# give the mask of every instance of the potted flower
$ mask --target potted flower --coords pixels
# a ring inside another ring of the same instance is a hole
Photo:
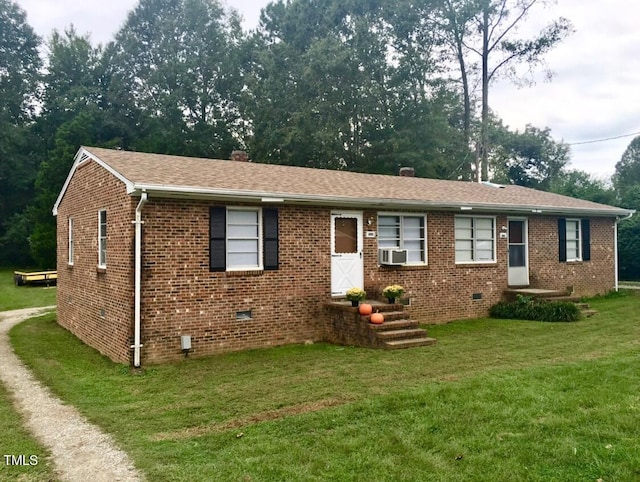
[[[360,301],[366,297],[366,292],[362,289],[357,287],[353,287],[346,292],[346,298],[351,302],[353,307],[357,307]]]
[[[405,290],[401,285],[394,284],[389,286],[385,287],[382,293],[384,297],[388,299],[390,304],[395,303],[395,300],[403,295]]]

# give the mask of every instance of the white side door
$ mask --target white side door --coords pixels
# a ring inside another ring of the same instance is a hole
[[[508,218],[508,286],[529,286],[528,254],[528,224],[526,219]]]
[[[362,212],[331,212],[331,296],[344,296],[347,290],[353,287],[364,288],[363,243],[363,217]]]

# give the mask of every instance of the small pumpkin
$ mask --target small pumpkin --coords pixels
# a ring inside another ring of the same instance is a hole
[[[372,304],[363,303],[359,305],[359,314],[364,316],[369,315],[372,313]]]
[[[370,323],[375,324],[382,324],[384,321],[384,317],[381,313],[377,312],[375,313],[373,313],[370,317]]]

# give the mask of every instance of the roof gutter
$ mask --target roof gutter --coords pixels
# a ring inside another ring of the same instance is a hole
[[[136,208],[134,224],[135,224],[135,251],[134,255],[135,259],[134,268],[135,272],[134,297],[134,344],[130,347],[134,349],[134,367],[137,368],[141,366],[141,350],[142,346],[141,341],[141,284],[142,258],[142,226],[144,222],[142,219],[142,210],[148,199],[148,193],[143,191],[141,194],[140,200]]]
[[[470,212],[468,211],[532,214],[615,217],[626,216],[634,212],[623,209],[597,209],[567,208],[548,206],[506,204],[447,202],[376,198],[362,198],[329,196],[310,194],[297,194],[273,192],[215,189],[208,189],[193,187],[171,186],[147,184],[132,184],[127,191],[132,195],[138,195],[142,192],[146,191],[159,197],[172,198],[207,199],[211,200],[253,202],[261,203],[274,202],[293,204],[310,204],[346,207],[408,209],[437,209]]]

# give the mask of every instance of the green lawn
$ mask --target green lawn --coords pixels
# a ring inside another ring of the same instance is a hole
[[[47,287],[34,285],[30,285],[18,287],[14,285],[13,276],[14,269],[1,268],[0,271],[0,311],[5,311],[25,308],[47,306],[56,304],[56,287]]]
[[[428,328],[438,342],[435,346],[388,352],[320,344],[251,351],[146,368],[144,374],[132,374],[126,366],[113,364],[57,326],[53,314],[15,326],[11,333],[16,352],[58,395],[81,410],[90,419],[112,434],[152,481],[208,480],[295,481],[347,480],[352,481],[469,481],[629,481],[640,480],[640,447],[636,440],[640,431],[640,319],[637,309],[640,297],[634,292],[592,300],[598,315],[575,323],[548,323],[479,319]]]

